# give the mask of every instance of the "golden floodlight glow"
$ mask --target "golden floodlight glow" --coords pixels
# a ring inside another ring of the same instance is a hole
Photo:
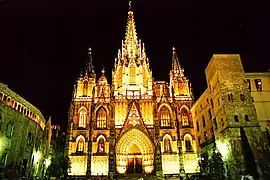
[[[51,159],[50,158],[45,160],[45,165],[47,169],[51,163]]]
[[[37,163],[38,163],[42,156],[41,152],[40,151],[36,151],[38,152],[33,153],[34,158],[34,162]]]
[[[227,159],[229,154],[229,148],[226,142],[224,141],[218,140],[216,143],[218,151],[220,152],[223,158],[223,159]]]

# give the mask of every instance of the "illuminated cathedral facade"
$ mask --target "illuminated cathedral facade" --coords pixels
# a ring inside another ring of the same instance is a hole
[[[193,104],[193,97],[189,80],[184,74],[184,69],[180,66],[175,47],[172,51],[172,66],[170,72],[170,82],[160,81],[154,81],[152,75],[144,45],[137,37],[133,12],[129,9],[125,38],[114,62],[114,68],[112,72],[112,84],[109,84],[103,70],[101,77],[96,77],[92,62],[91,50],[89,49],[88,63],[84,71],[78,79],[74,87],[73,95],[69,112],[69,124],[67,140],[67,152],[70,159],[70,164],[69,175],[87,176],[120,174],[133,173],[142,173],[160,175],[170,175],[191,174],[199,171],[197,149],[193,125],[193,121],[190,110]]]

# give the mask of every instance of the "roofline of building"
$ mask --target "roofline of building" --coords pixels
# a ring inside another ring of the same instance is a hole
[[[21,103],[22,104],[34,113],[36,113],[42,121],[46,124],[46,120],[43,115],[38,108],[37,108],[29,102],[19,95],[13,91],[8,87],[9,86],[5,84],[0,82],[0,91],[1,91],[11,97],[15,100]]]
[[[248,76],[270,76],[270,72],[246,72],[245,75]]]

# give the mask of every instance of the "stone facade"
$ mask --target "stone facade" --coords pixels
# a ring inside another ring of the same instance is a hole
[[[38,109],[22,98],[11,90],[4,84],[0,83],[0,146],[1,168],[3,168],[6,173],[10,171],[9,178],[11,174],[23,176],[27,178],[38,177],[43,177],[46,169],[46,158],[47,158],[50,146],[50,138],[51,132],[50,121],[46,122],[43,116]]]
[[[243,147],[241,145],[240,127],[244,129],[244,130],[253,153],[259,174],[261,177],[266,176],[266,165],[264,159],[263,134],[261,131],[254,104],[253,103],[251,94],[249,90],[244,70],[242,66],[240,56],[235,54],[215,54],[211,59],[206,69],[207,88],[204,93],[194,105],[191,110],[194,120],[194,124],[196,131],[197,140],[199,147],[201,153],[209,151],[209,148],[212,148],[215,142],[216,147],[221,153],[226,164],[227,169],[235,179],[240,178],[243,173],[244,165]]]
[[[193,97],[188,78],[184,76],[184,70],[180,65],[175,49],[173,47],[172,68],[170,72],[170,83],[162,81],[153,81],[152,74],[143,43],[137,38],[133,12],[129,10],[126,36],[115,60],[114,67],[112,74],[112,85],[109,84],[103,70],[101,77],[97,78],[92,65],[92,59],[91,50],[89,50],[89,59],[84,71],[78,79],[75,85],[69,113],[69,126],[67,136],[67,153],[71,161],[70,175],[85,176],[89,176],[121,174],[138,172],[140,173],[155,174],[159,176],[168,175],[181,175],[198,173],[197,148],[193,126],[193,120],[190,112],[193,102]]]
[[[248,87],[251,93],[253,103],[255,107],[258,118],[259,123],[263,130],[265,130],[265,128],[269,128],[267,129],[270,130],[270,72],[262,72],[260,73],[245,73],[246,78],[248,83]]]

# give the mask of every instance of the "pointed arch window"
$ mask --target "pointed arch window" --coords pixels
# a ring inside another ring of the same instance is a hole
[[[83,152],[84,150],[84,142],[83,138],[80,138],[77,144],[77,151],[79,152]]]
[[[100,108],[97,113],[97,125],[96,123],[97,128],[104,129],[108,126],[106,124],[107,120],[107,114],[105,109],[104,108]]]
[[[164,106],[162,108],[161,106],[160,113],[161,127],[170,127],[171,125],[171,121],[170,112],[168,108]]]
[[[86,111],[87,110],[83,109],[79,112],[79,127],[85,128],[86,126]]]
[[[88,82],[86,81],[84,81],[83,86],[83,96],[87,96],[88,92],[87,94],[88,88]]]
[[[189,126],[190,125],[189,121],[189,117],[188,112],[186,108],[183,108],[181,111],[182,126]]]
[[[171,147],[171,143],[170,138],[166,136],[164,139],[164,152],[171,152],[172,151]]]
[[[103,138],[100,138],[98,142],[98,148],[97,153],[105,153],[105,142]]]

